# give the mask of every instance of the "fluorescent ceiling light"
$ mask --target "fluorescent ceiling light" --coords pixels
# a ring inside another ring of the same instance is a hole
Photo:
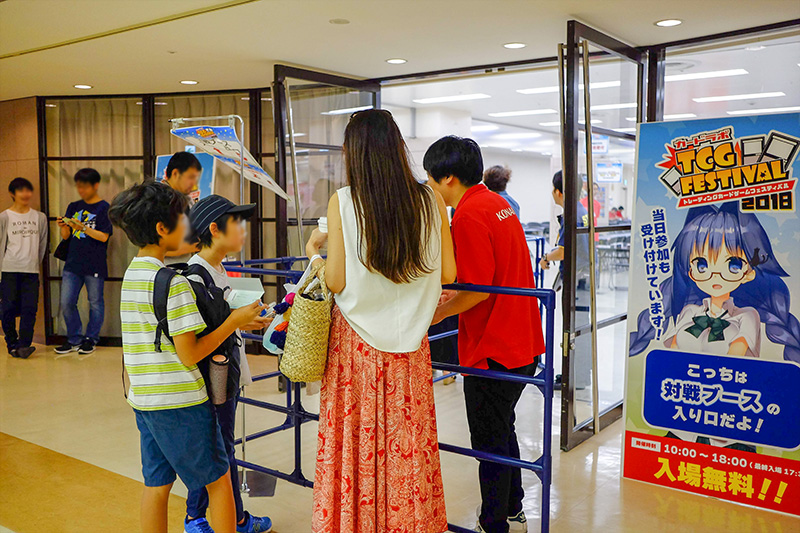
[[[597,124],[602,124],[603,122],[602,120],[592,119],[591,121],[592,125]],[[579,124],[581,125],[585,125],[585,121],[581,120],[579,120]]]
[[[306,133],[296,133],[295,132],[294,137],[302,137],[306,136]],[[288,139],[290,135],[287,132],[286,136]]]
[[[742,94],[734,95],[729,95],[705,97],[693,98],[693,101],[700,103],[719,102],[726,101],[745,100],[785,96],[784,92],[763,92],[761,93]]]
[[[635,132],[636,130],[636,128],[616,128],[613,130],[619,132],[624,133]]]
[[[52,104],[49,103],[45,104],[45,107],[52,108],[54,108],[58,106],[56,104]]]
[[[524,116],[546,114],[553,114],[558,112],[552,109],[537,109],[535,110],[530,110],[512,111],[504,112],[488,113],[489,116],[494,117],[507,117]]]
[[[471,132],[481,132],[494,131],[499,129],[499,126],[495,125],[487,124],[483,125],[474,125],[470,127]]]
[[[168,105],[167,102],[154,101],[154,105],[164,106]]]
[[[192,80],[183,80],[179,82],[184,85],[197,85],[198,83],[198,81]]]
[[[492,137],[496,139],[506,140],[525,139],[529,139],[541,137],[541,133],[531,132],[517,132],[513,133],[507,133],[497,134]]]
[[[744,69],[731,69],[727,70],[711,71],[694,73],[667,75],[665,77],[665,82],[681,81],[713,78],[746,75],[750,73]]]
[[[558,121],[554,121],[552,122],[547,122],[539,123],[540,127],[541,126],[547,127],[560,126],[560,122]]]
[[[767,113],[792,112],[796,111],[800,111],[800,106],[792,106],[788,107],[765,108],[757,109],[751,109],[741,110],[727,111],[727,114],[732,115],[750,114]]]
[[[635,122],[637,121],[637,118],[635,117],[625,117],[625,119],[626,121]]]
[[[320,113],[323,115],[336,115],[349,114],[370,109],[374,107],[371,105],[366,105],[364,106],[348,108],[336,109]]]
[[[518,49],[525,48],[526,45],[524,43],[516,42],[510,42],[512,43],[507,43],[503,45],[505,48],[510,49]]]
[[[663,27],[671,27],[676,26],[682,24],[682,21],[678,19],[663,19],[665,20],[661,20],[654,23],[656,26]]]
[[[450,96],[436,97],[417,99],[411,100],[415,103],[422,104],[429,104],[451,102],[475,100],[491,98],[491,96],[483,93],[476,93],[472,94],[454,95]]]
[[[546,87],[532,88],[526,89],[522,89],[515,91],[521,94],[536,94],[555,93],[559,90],[558,86],[550,86]],[[622,82],[618,81],[598,82],[590,83],[590,90],[615,87],[620,87],[621,83]],[[580,84],[579,89],[583,91],[584,85]]]
[[[610,104],[605,104],[601,105],[591,106],[591,111],[609,110],[622,109],[633,108],[637,107],[637,103],[633,102],[628,103]]]
[[[78,84],[74,85],[74,88],[78,89],[89,90],[87,89],[91,89],[94,87],[92,85],[82,84]]]
[[[387,63],[397,65],[406,63],[407,61],[406,59],[398,58],[391,58],[386,60]]]
[[[684,113],[680,114],[676,114],[664,115],[663,118],[665,120],[674,120],[690,118],[696,118],[696,114],[692,113]]]
[[[766,48],[766,46],[762,45],[752,45],[745,47],[746,52],[747,51],[758,51],[762,50]]]

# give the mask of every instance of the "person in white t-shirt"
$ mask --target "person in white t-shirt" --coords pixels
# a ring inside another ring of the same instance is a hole
[[[26,359],[35,351],[35,347],[31,346],[38,304],[39,286],[39,269],[44,259],[47,247],[48,231],[47,217],[42,213],[30,207],[33,196],[33,186],[29,180],[18,176],[10,182],[8,189],[14,203],[10,208],[0,213],[0,270],[2,274],[2,325],[9,354],[13,357]],[[18,332],[16,321],[20,317]]]
[[[189,265],[198,264],[210,274],[215,286],[223,291],[227,300],[230,290],[227,273],[222,263],[229,254],[237,254],[243,249],[246,232],[241,222],[253,216],[256,204],[238,205],[219,195],[211,195],[202,199],[191,208],[189,216],[193,237],[190,242],[198,242],[199,252],[188,260]],[[234,501],[236,507],[237,533],[257,533],[270,531],[272,527],[271,518],[263,516],[255,516],[244,510],[241,494],[239,490],[238,467],[235,455],[235,430],[236,410],[239,395],[237,390],[225,403],[212,406],[223,438],[223,442],[229,459]],[[203,533],[202,525],[208,506],[208,496],[205,487],[187,492],[187,512],[185,529],[186,533]],[[239,387],[252,384],[252,380],[241,332],[238,328],[235,333],[239,344],[238,359],[234,356],[228,366],[230,372],[239,371]],[[243,330],[259,330],[264,328],[267,318],[244,326]],[[204,283],[203,279],[197,274],[188,274],[190,280]]]

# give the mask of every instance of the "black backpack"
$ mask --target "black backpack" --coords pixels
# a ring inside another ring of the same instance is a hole
[[[231,312],[230,307],[224,297],[225,288],[217,288],[211,275],[202,265],[196,264],[189,265],[181,263],[159,269],[155,278],[153,300],[155,317],[158,322],[155,334],[155,350],[161,353],[161,337],[162,333],[172,342],[168,328],[167,315],[167,301],[172,279],[177,273],[186,277],[195,294],[197,307],[207,327],[196,336],[201,337],[213,331],[223,324]],[[221,354],[227,356],[229,361],[228,370],[227,399],[233,398],[239,388],[240,371],[240,342],[234,332],[211,355]],[[209,374],[209,356],[196,363],[206,383],[210,383]],[[203,279],[202,283],[189,278],[196,275]]]

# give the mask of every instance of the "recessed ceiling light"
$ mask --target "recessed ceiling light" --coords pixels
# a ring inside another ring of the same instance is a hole
[[[674,120],[692,118],[696,118],[696,114],[692,113],[684,113],[680,114],[672,114],[664,115],[663,118],[665,120]]]
[[[711,71],[703,72],[672,75],[665,75],[665,81],[668,82],[680,81],[723,77],[745,75],[750,73],[744,69],[732,69],[728,70]]]
[[[679,25],[683,22],[682,21],[678,19],[663,19],[665,20],[661,20],[654,23],[656,26],[663,27],[671,27]]]
[[[732,115],[750,114],[767,113],[772,113],[789,112],[800,111],[800,106],[792,106],[790,107],[782,107],[770,108],[752,109],[728,111],[727,110],[727,114]]]
[[[183,80],[179,82],[184,85],[197,85],[198,83],[198,81],[192,80]]]
[[[498,130],[499,128],[500,127],[496,125],[487,124],[483,125],[474,125],[470,127],[471,132],[485,132]]]
[[[620,109],[635,108],[638,104],[634,102],[630,102],[628,103],[611,104],[607,104],[592,106],[591,109],[592,111],[609,110]]]
[[[391,58],[386,60],[387,63],[392,64],[398,65],[400,64],[404,64],[408,61],[407,60],[402,58]]]
[[[424,104],[443,103],[448,102],[465,101],[491,98],[491,96],[483,93],[476,93],[472,94],[454,95],[450,96],[436,97],[417,99],[411,100],[415,103]]]
[[[762,45],[752,45],[745,47],[746,52],[747,51],[758,51],[762,50],[766,48],[766,46]]]
[[[635,122],[637,121],[637,118],[635,117],[625,117],[625,119],[626,121]]]
[[[73,86],[75,87],[73,88],[85,90],[92,89],[93,87],[92,85],[82,84],[77,84]]]
[[[602,124],[603,122],[602,120],[594,119],[591,120],[592,125],[597,124]],[[581,125],[585,125],[585,121],[583,120],[579,120],[579,124]]]
[[[693,98],[693,102],[702,103],[717,102],[728,101],[755,99],[786,96],[784,92],[764,92],[762,93],[740,94]]]
[[[558,121],[555,121],[551,122],[547,122],[539,123],[540,126],[549,127],[560,126],[560,122]]]
[[[45,104],[45,107],[52,108],[54,108],[58,106],[55,104],[50,104],[49,103]]]
[[[345,25],[350,23],[351,22],[347,19],[341,18],[333,18],[335,19],[330,19],[329,22],[330,24],[339,25]]]
[[[530,110],[512,111],[502,112],[488,113],[488,116],[495,117],[506,117],[525,116],[547,114],[554,114],[558,111],[551,109],[536,109],[534,110]]]
[[[167,102],[155,101],[153,105],[164,106],[168,105]]]
[[[511,42],[503,45],[505,48],[510,49],[518,49],[525,48],[526,44],[518,42]]]
[[[513,133],[504,133],[493,135],[493,138],[501,140],[531,139],[541,137],[541,134],[536,132],[515,132]]]
[[[349,114],[370,109],[374,107],[371,105],[362,106],[349,108],[336,109],[320,113],[323,115],[336,115]]]

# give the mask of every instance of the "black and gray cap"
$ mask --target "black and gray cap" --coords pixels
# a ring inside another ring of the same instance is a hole
[[[256,204],[237,205],[226,198],[218,195],[210,195],[198,201],[191,209],[189,213],[189,219],[192,229],[197,235],[201,235],[209,230],[210,224],[218,219],[225,214],[236,214],[245,219],[249,218],[255,211]]]

